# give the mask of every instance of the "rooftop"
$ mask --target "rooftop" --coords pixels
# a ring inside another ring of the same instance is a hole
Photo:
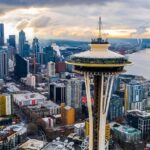
[[[34,139],[29,139],[29,140],[22,144],[19,148],[33,150],[41,150],[44,146],[46,143],[42,141]]]
[[[76,66],[82,66],[87,67],[85,66],[92,67],[122,67],[126,65],[131,63],[131,61],[130,63],[126,57],[122,55],[109,50],[108,51],[109,44],[91,44],[91,49],[87,51],[76,54],[71,56],[71,59],[66,63],[71,64],[72,64]]]
[[[141,131],[132,127],[128,126],[124,125],[126,126],[123,125],[118,126],[113,128],[121,132],[128,134],[140,133]]]
[[[0,135],[0,141],[2,141],[8,137],[9,137],[16,133],[22,135],[20,134],[24,134],[26,131],[26,127],[25,129],[24,124],[14,124],[16,125],[11,125],[2,129],[1,128]]]
[[[19,101],[25,101],[30,99],[34,99],[32,100],[37,99],[46,99],[46,97],[38,93],[32,93],[28,92],[30,93],[20,94],[14,94],[15,99],[17,99]]]
[[[150,117],[150,113],[146,112],[147,111],[134,110],[129,110],[128,109],[127,114],[131,114],[135,116],[144,117],[142,118],[149,117]]]
[[[57,108],[61,107],[52,101],[50,100],[46,101],[45,101],[41,104],[36,105],[32,106],[28,106],[29,109],[41,109],[39,108],[44,107],[48,109],[55,107],[56,108]]]

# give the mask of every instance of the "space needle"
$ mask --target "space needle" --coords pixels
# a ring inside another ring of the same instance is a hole
[[[87,103],[89,116],[89,150],[105,150],[105,131],[106,119],[108,111],[112,88],[113,87],[113,83],[115,76],[124,71],[124,66],[128,65],[132,62],[129,62],[125,56],[119,54],[111,51],[109,50],[108,49],[110,45],[107,40],[102,39],[101,26],[101,18],[99,18],[99,37],[95,39],[92,39],[91,43],[90,47],[91,46],[90,50],[76,54],[72,55],[71,59],[66,63],[74,65],[74,69],[76,72],[84,75],[86,88]],[[94,104],[92,104],[91,99],[90,87],[91,79],[94,79]]]

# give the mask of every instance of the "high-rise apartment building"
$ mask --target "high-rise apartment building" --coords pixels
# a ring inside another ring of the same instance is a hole
[[[16,77],[20,78],[23,77],[27,77],[27,74],[29,74],[29,60],[25,59],[19,55],[17,53],[15,56],[15,61],[16,61],[14,73]]]
[[[65,96],[66,92],[66,88],[64,84],[62,83],[50,83],[49,86],[49,96],[50,100],[51,100],[57,103],[57,104],[66,103],[66,94]]]
[[[11,115],[12,113],[13,108],[12,107],[12,100],[10,95],[0,95],[0,116]]]
[[[123,99],[121,98],[117,95],[112,95],[110,101],[108,113],[107,117],[109,121],[114,121],[121,118],[122,116],[123,118],[123,111],[124,113],[123,109],[124,111],[123,106]]]
[[[40,51],[39,45],[39,41],[38,38],[35,37],[33,40],[32,45],[32,51],[35,57],[37,58],[37,56]]]
[[[4,46],[4,24],[0,23],[0,46]]]
[[[8,55],[7,51],[3,50],[0,50],[0,78],[3,78],[7,76],[8,74]]]
[[[23,57],[29,57],[30,51],[30,46],[28,41],[25,41],[23,51]]]
[[[143,108],[143,104],[142,99],[143,101],[144,92],[142,83],[140,83],[136,81],[133,81],[131,82],[126,85],[125,94],[125,110],[130,110],[137,109],[142,110]]]
[[[67,105],[71,106],[75,108],[81,108],[81,104],[82,100],[81,102],[82,96],[82,86],[83,82],[80,81],[82,80],[75,78],[71,78],[73,79],[68,80],[66,86],[66,101]]]
[[[26,39],[25,33],[22,29],[19,33],[19,53],[23,58],[24,56],[24,46]]]
[[[10,47],[11,46],[14,48],[16,48],[16,39],[15,35],[9,35],[8,43]]]
[[[50,77],[54,77],[55,75],[55,63],[53,62],[48,62],[47,68],[48,76]]]

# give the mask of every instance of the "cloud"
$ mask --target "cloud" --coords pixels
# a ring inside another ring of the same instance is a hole
[[[16,25],[17,30],[22,30],[26,28],[28,26],[29,22],[26,20],[22,20],[24,21],[19,22],[17,26]]]
[[[83,5],[96,4],[104,4],[109,2],[118,1],[120,0],[81,0],[83,1],[79,0],[1,0],[0,3],[1,4],[16,6],[41,6],[39,7],[47,5],[52,6],[57,6],[72,5],[80,5],[85,4]]]
[[[131,37],[140,38],[142,37],[142,35],[148,32],[149,24],[150,23],[146,23],[146,24],[140,26],[135,29],[135,32],[133,32],[129,35],[131,35]]]
[[[35,28],[42,28],[46,27],[50,25],[51,17],[47,16],[43,16],[45,15],[41,16],[37,18],[36,18],[31,21],[29,26]]]
[[[106,37],[108,36],[113,37],[117,36],[118,37],[130,36],[130,32],[134,35],[138,33],[139,34],[144,33],[150,34],[150,30],[147,33],[148,25],[140,25],[143,27],[138,27],[140,23],[144,23],[148,20],[150,20],[150,15],[148,15],[150,11],[148,7],[150,3],[147,3],[147,0],[124,0],[126,1],[120,0],[0,0],[0,22],[10,25],[10,22],[12,27],[16,28],[14,34],[17,34],[18,30],[25,29],[28,34],[31,38],[31,31],[41,38],[52,38],[50,37],[59,38],[65,38],[78,39],[80,38],[89,39],[92,37],[97,35],[98,31],[98,17],[102,15],[103,29],[105,34],[102,36]],[[133,9],[133,5],[135,8],[137,9]]]

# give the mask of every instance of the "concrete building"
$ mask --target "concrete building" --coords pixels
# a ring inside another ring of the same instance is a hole
[[[50,101],[44,101],[44,102],[37,105],[31,106],[27,106],[27,107],[31,112],[35,112],[36,113],[40,116],[44,118],[44,117],[49,116],[60,115],[61,113],[61,107],[55,103],[49,100]]]
[[[145,139],[149,137],[150,133],[150,113],[144,112],[146,111],[134,110],[130,110],[128,111],[127,112],[127,121],[130,126],[132,126],[137,129],[141,131],[142,135],[142,139],[143,138]]]
[[[26,93],[24,94],[13,94],[13,99],[16,104],[21,107],[26,106],[34,105],[41,104],[46,100],[46,97],[38,93]]]
[[[49,78],[50,77],[54,77],[55,75],[55,63],[53,62],[48,62],[47,69]]]
[[[2,94],[4,95],[0,95],[0,116],[11,115],[13,111],[13,105],[12,101],[11,96],[7,94]]]
[[[82,83],[84,83],[80,81],[82,80],[75,78],[71,78],[73,79],[67,80],[66,87],[66,104],[69,106],[76,108],[81,108],[81,106],[82,100],[81,102],[82,96]]]
[[[28,74],[26,80],[26,85],[30,86],[34,88],[35,88],[36,84],[36,77],[34,75],[30,74]]]

